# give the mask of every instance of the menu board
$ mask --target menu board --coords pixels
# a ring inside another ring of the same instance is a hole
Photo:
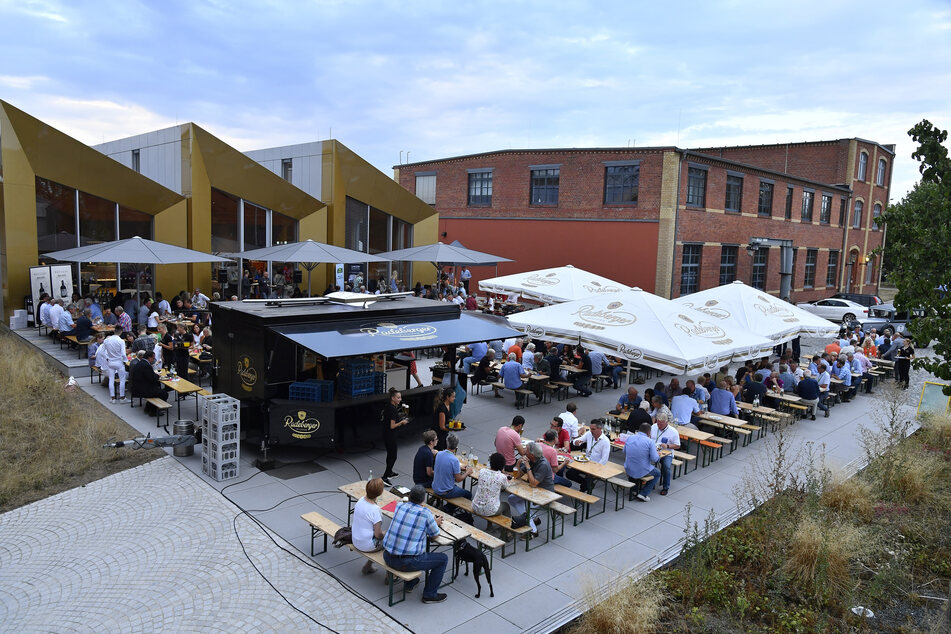
[[[52,295],[51,288],[51,275],[49,266],[36,266],[30,268],[31,296],[33,300],[34,319],[34,323],[38,322],[39,297],[44,293]]]

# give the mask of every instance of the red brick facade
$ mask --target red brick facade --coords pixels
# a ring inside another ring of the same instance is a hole
[[[720,284],[722,248],[736,246],[735,278],[751,284],[754,259],[745,251],[751,237],[791,239],[796,250],[792,284],[792,301],[804,301],[827,296],[838,290],[876,292],[878,279],[878,260],[865,261],[866,255],[882,244],[883,232],[876,229],[872,217],[876,205],[886,208],[894,148],[856,139],[809,143],[717,148],[687,151],[671,147],[564,150],[510,150],[397,166],[399,183],[416,194],[416,175],[435,174],[435,207],[440,213],[440,239],[447,243],[457,239],[468,247],[512,258],[516,262],[499,265],[499,275],[569,264],[654,292],[656,279],[665,282],[669,271],[670,297],[681,295],[684,245],[702,245],[698,290]],[[622,204],[605,203],[606,167],[620,163],[637,163],[639,170],[637,202]],[[531,170],[559,167],[557,204],[531,204]],[[470,171],[492,170],[491,205],[469,205]],[[780,248],[770,248],[764,281],[767,292],[778,294],[780,286]],[[699,168],[706,174],[703,207],[688,204],[689,168]],[[739,211],[727,210],[727,178],[742,183]],[[760,183],[772,184],[772,204],[769,216],[759,214]],[[830,251],[839,254],[834,284],[826,284]],[[812,219],[803,219],[803,195],[812,194]],[[475,280],[495,276],[495,268],[474,269]],[[810,249],[816,252],[809,285],[806,278]],[[861,154],[867,154],[864,180],[857,178]],[[828,221],[822,217],[823,197],[831,198]],[[856,203],[861,203],[860,229],[853,228]],[[787,190],[792,192],[790,219],[786,217]],[[665,228],[672,225],[673,240],[664,240]],[[879,185],[879,160],[884,160],[884,178]]]

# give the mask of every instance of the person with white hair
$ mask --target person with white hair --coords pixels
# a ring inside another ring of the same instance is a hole
[[[526,373],[531,373],[534,369],[534,358],[535,344],[530,342],[526,346],[522,356],[522,366]]]

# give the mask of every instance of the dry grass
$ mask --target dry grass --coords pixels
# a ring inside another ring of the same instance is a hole
[[[820,505],[846,515],[853,514],[867,521],[872,518],[875,500],[872,488],[867,482],[859,477],[844,479],[837,477],[823,489],[820,499]]]
[[[867,552],[870,547],[867,532],[853,525],[842,522],[823,522],[811,516],[805,516],[800,521],[789,542],[783,571],[795,581],[803,592],[822,604],[832,597],[845,592],[851,588],[851,562]]]
[[[632,581],[624,585],[622,589],[612,596],[605,596],[601,589],[602,585],[592,582],[585,582],[585,599],[589,609],[571,630],[569,634],[623,634],[631,632],[652,632],[657,630],[665,611],[664,598],[660,582],[655,574],[636,581]]]
[[[944,449],[951,447],[951,416],[937,416],[929,415],[920,417],[920,421],[922,428],[922,441],[928,445]]]
[[[111,437],[133,437],[138,433],[78,388],[65,389],[66,378],[46,365],[39,353],[4,329],[0,334],[0,378],[0,440],[0,465],[0,512],[161,456],[160,452],[118,452],[100,448]]]

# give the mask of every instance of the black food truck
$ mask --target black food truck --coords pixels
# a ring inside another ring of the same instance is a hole
[[[432,425],[432,404],[438,390],[445,386],[437,384],[409,389],[405,373],[387,386],[381,355],[408,350],[424,350],[467,343],[507,338],[519,334],[500,318],[461,310],[455,304],[414,297],[410,294],[366,295],[339,293],[327,297],[283,300],[252,300],[211,303],[215,337],[214,352],[218,366],[216,389],[242,401],[241,421],[246,440],[269,446],[342,447],[352,439],[373,440],[381,434],[380,416],[390,386],[400,388],[412,421],[411,430]]]

